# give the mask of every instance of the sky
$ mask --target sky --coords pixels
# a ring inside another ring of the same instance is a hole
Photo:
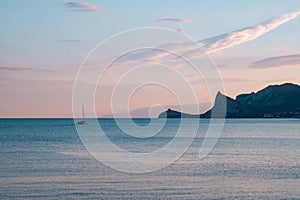
[[[212,105],[215,93],[208,89],[212,87],[233,98],[240,93],[247,93],[260,90],[268,85],[289,82],[300,84],[300,48],[299,44],[300,26],[300,0],[268,0],[238,1],[234,0],[222,1],[213,0],[209,1],[182,1],[177,0],[149,1],[128,0],[124,1],[108,0],[71,1],[59,0],[28,0],[24,1],[14,0],[1,0],[0,13],[0,118],[21,117],[73,117],[72,102],[84,102],[89,105],[88,97],[74,101],[73,91],[77,74],[83,62],[82,67],[90,70],[82,84],[93,85],[91,79],[99,81],[94,94],[96,112],[98,117],[111,117],[113,112],[120,117],[124,117],[127,109],[136,117],[154,116],[164,109],[171,108],[188,112],[204,112]],[[215,77],[202,77],[190,66],[175,56],[174,52],[196,63],[200,63],[201,74],[217,73],[224,87],[214,83]],[[148,41],[159,49],[139,50],[132,49],[136,43],[143,47]],[[102,79],[98,80],[101,72],[106,69],[105,60],[118,58],[105,72]],[[145,27],[161,28],[165,31],[147,31]],[[91,50],[104,41],[105,46],[101,46],[90,55]],[[132,51],[125,55],[120,55],[121,50]],[[196,96],[186,91],[192,88]],[[194,109],[194,105],[200,105],[200,111]],[[86,116],[94,111],[87,109]],[[129,32],[136,29],[142,31],[138,32]],[[191,46],[189,39],[195,42]],[[167,52],[163,49],[168,49],[173,53]],[[88,59],[83,63],[89,54]]]

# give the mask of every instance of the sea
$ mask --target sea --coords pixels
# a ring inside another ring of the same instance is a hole
[[[134,162],[125,156],[119,164],[128,169],[124,171],[101,161],[101,156],[111,156],[111,150],[103,148],[99,158],[87,150],[86,144],[78,133],[73,119],[0,119],[0,199],[300,199],[300,119],[226,119],[221,132],[216,139],[213,147],[205,157],[199,157],[199,150],[205,139],[205,132],[209,129],[210,120],[200,120],[198,130],[190,129],[182,129],[183,133],[177,140],[178,146],[173,147],[172,151],[176,152],[188,137],[194,136],[191,145],[174,161],[158,169],[135,173],[134,168],[130,168]],[[180,119],[168,119],[167,121],[159,119],[120,119],[122,126],[128,130],[139,130],[134,126],[145,127],[152,123],[163,126],[159,133],[146,137],[133,136],[123,131],[114,119],[98,119],[106,138],[117,147],[125,152],[141,153],[150,153],[158,150],[171,143],[180,127]],[[156,164],[160,159],[148,159],[148,165]],[[197,119],[187,119],[184,123],[198,123]],[[161,155],[161,160],[164,161],[167,155]],[[81,126],[89,126],[89,120]],[[113,163],[118,166],[118,158]],[[119,153],[114,151],[114,155]]]

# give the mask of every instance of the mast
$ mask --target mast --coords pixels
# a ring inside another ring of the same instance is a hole
[[[83,120],[85,120],[85,114],[84,107],[84,103],[82,103],[82,112]]]

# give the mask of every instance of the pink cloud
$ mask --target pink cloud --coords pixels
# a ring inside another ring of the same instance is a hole
[[[66,6],[72,10],[79,11],[98,12],[104,11],[103,10],[94,5],[91,4],[86,2],[69,2],[65,4],[67,5]]]
[[[273,57],[266,58],[261,60],[250,63],[249,67],[252,68],[260,69],[261,68],[267,68],[278,67],[294,65],[300,65],[300,54],[294,54],[292,55],[288,55]]]

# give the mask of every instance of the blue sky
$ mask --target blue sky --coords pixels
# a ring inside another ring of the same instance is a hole
[[[139,1],[135,0],[121,1],[98,1],[94,0],[77,2],[57,0],[46,1],[30,0],[23,1],[11,0],[2,0],[0,10],[0,80],[1,84],[0,89],[2,98],[0,101],[1,117],[63,117],[72,115],[71,104],[73,82],[79,65],[91,49],[100,42],[113,35],[133,28],[152,27],[161,27],[176,30],[180,28],[183,33],[198,41],[218,35],[239,30],[294,11],[300,8],[300,1],[295,0],[277,1],[272,0],[258,1],[181,1],[177,0],[155,1]],[[296,76],[300,71],[296,61],[290,61],[294,64],[283,63],[280,67],[263,67],[259,70],[248,67],[250,63],[257,62],[267,58],[295,55],[299,55],[300,17],[296,17],[255,39],[221,51],[211,55],[214,61],[221,66],[219,70],[225,80],[225,85],[226,93],[234,97],[237,93],[255,91],[269,84],[287,82],[300,83],[300,79]],[[149,106],[145,99],[144,103],[138,102],[131,110],[139,109]],[[84,10],[88,7],[77,7],[69,3],[81,3],[80,5],[94,6],[97,10]],[[180,21],[158,21],[167,18],[172,18]],[[175,102],[164,102],[165,106],[175,105]],[[210,103],[204,99],[198,103]],[[101,113],[109,114],[109,110],[105,110]],[[187,22],[180,22],[181,19],[187,19]],[[290,59],[296,57],[284,57]]]

